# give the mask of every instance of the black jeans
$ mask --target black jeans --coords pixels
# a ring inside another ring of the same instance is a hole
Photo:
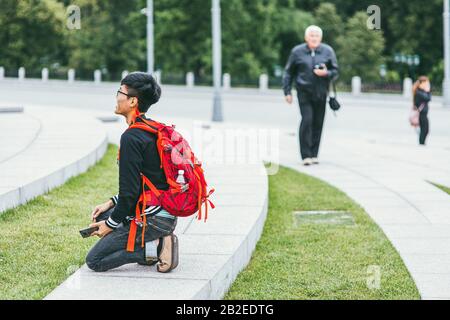
[[[419,142],[421,145],[425,145],[426,139],[428,135],[429,131],[429,125],[428,114],[428,110],[423,109],[420,113],[419,119],[420,129]]]
[[[126,248],[128,240],[130,226],[129,222],[123,224],[98,241],[89,252],[86,258],[86,264],[92,270],[98,272],[104,272],[111,269],[119,267],[125,264],[134,263],[146,264],[145,249],[141,247],[141,243],[142,227],[137,227],[135,247],[134,252],[127,252]],[[174,219],[158,217],[147,217],[147,225],[145,233],[145,242],[149,242],[168,235],[174,231],[177,223],[177,218]],[[111,214],[113,209],[111,209],[98,217],[97,221],[107,220]]]
[[[298,90],[298,98],[300,110],[302,118],[299,130],[300,150],[302,159],[309,158],[316,158],[318,155],[322,132],[325,114],[327,97],[326,95],[318,96],[308,92]]]

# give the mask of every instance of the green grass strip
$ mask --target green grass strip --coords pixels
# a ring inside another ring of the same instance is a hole
[[[225,299],[419,299],[419,293],[409,273],[397,252],[380,229],[368,216],[365,211],[342,192],[319,180],[286,168],[281,167],[279,172],[269,178],[269,210],[262,237],[258,243],[249,265],[238,277],[227,294]],[[291,212],[304,210],[341,210],[351,212],[355,221],[354,225],[301,224],[296,226]]]
[[[87,227],[90,222],[90,213],[95,205],[104,202],[117,191],[118,179],[118,171],[116,163],[117,147],[110,145],[103,159],[96,165],[83,174],[71,179],[64,185],[38,197],[26,204],[0,214],[0,299],[42,299],[69,276],[73,272],[84,263],[86,254],[97,238],[82,239],[77,230]]]

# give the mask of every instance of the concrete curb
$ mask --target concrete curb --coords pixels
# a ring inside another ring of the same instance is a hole
[[[25,203],[40,195],[44,194],[50,190],[63,184],[69,179],[87,171],[88,169],[102,158],[107,148],[108,140],[105,133],[101,134],[99,130],[95,131],[97,143],[90,148],[86,154],[84,148],[80,149],[82,153],[74,156],[75,159],[67,159],[57,164],[50,163],[46,166],[42,167],[40,172],[30,179],[24,172],[22,180],[18,178],[15,186],[7,187],[0,185],[0,214],[4,211]],[[49,159],[48,155],[44,160],[38,157],[46,152],[44,152],[37,155],[32,153],[28,155],[26,150],[1,164],[0,169],[6,163],[7,167],[14,167],[15,158],[20,158],[20,164],[15,169],[33,170],[40,159],[45,163]],[[43,138],[44,142],[48,147],[48,153],[51,149],[55,153],[53,157],[57,159],[61,151],[64,152],[64,145],[58,141],[58,135]],[[30,150],[34,143],[39,143],[40,136],[42,132],[40,130],[30,146]],[[39,113],[45,117],[45,110],[39,107]],[[47,126],[43,125],[43,130],[49,131]],[[73,134],[76,138],[79,132],[74,131]],[[83,120],[79,120],[79,124],[83,124]],[[79,130],[85,130],[81,126]],[[67,149],[73,146],[67,145]]]

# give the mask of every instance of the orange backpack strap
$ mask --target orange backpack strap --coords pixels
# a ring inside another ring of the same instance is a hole
[[[131,221],[129,235],[127,245],[127,252],[134,252],[136,235],[137,233],[137,228],[138,224],[142,224],[141,248],[145,248],[145,234],[147,219],[145,214],[143,214],[145,210],[147,202],[147,198],[145,190],[146,185],[158,198],[161,194],[159,190],[158,190],[150,180],[141,174],[142,180],[142,192],[136,205],[135,214],[135,220]],[[141,203],[141,207],[139,207],[139,203]]]
[[[150,132],[156,134],[158,133],[158,129],[152,126],[150,126],[146,124],[141,122],[137,122],[129,127],[129,129],[136,128],[145,131]]]
[[[142,222],[141,217],[141,211],[139,207],[139,200],[138,202],[135,211],[135,219],[132,220],[130,224],[130,229],[127,244],[127,252],[134,252],[135,242],[138,224]],[[140,201],[142,197],[142,195],[141,194]]]
[[[156,143],[158,151],[160,158],[160,168],[163,168],[163,147],[161,143],[162,139],[162,136],[161,129],[165,127],[165,125],[156,121],[149,121],[141,117],[142,122],[136,122],[129,127],[129,129],[135,128],[152,133],[157,135],[157,143]]]

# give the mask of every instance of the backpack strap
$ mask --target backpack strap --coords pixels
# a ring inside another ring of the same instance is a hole
[[[337,93],[336,84],[334,80],[331,80],[333,95],[332,99],[333,98],[336,99],[337,97]],[[331,98],[331,95],[330,96]]]
[[[216,206],[208,199],[211,194],[216,190],[212,188],[207,194],[207,186],[204,182],[204,187],[202,184],[202,180],[200,177],[200,173],[204,172],[203,171],[201,167],[197,166],[194,170],[194,174],[196,175],[198,182],[199,193],[198,200],[198,205],[199,211],[198,216],[198,220],[202,220],[202,211],[203,201],[205,204],[205,215],[204,219],[205,223],[208,217],[208,202],[211,206],[213,210]],[[203,195],[203,190],[205,193],[205,195]]]
[[[147,221],[146,215],[142,213],[144,213],[147,202],[147,196],[145,190],[145,185],[149,188],[155,196],[159,198],[161,194],[160,192],[148,178],[141,174],[142,182],[142,192],[136,205],[135,214],[135,219],[131,221],[129,234],[127,244],[127,252],[134,252],[135,242],[137,230],[137,225],[142,225],[141,247],[144,248],[145,246],[145,233]],[[139,203],[141,203],[141,207],[139,207]]]
[[[142,218],[140,214],[144,212],[146,204],[145,197],[146,199],[145,190],[145,186],[142,182],[142,192],[136,205],[135,212],[135,218],[131,221],[130,225],[130,229],[127,244],[127,252],[134,252],[135,242],[137,230],[137,226],[140,225],[143,227],[142,234],[142,243],[141,245],[143,249],[145,245],[144,238],[146,223],[146,215]],[[141,202],[142,206],[140,209],[139,202]]]
[[[161,131],[165,126],[165,125],[159,122],[155,121],[149,121],[141,117],[139,118],[143,121],[141,122],[136,122],[131,125],[128,129],[136,128],[144,131],[152,133],[157,135],[157,143],[156,143],[158,151],[160,158],[160,168],[163,168],[163,154],[162,145],[160,141],[162,141],[162,135]]]

